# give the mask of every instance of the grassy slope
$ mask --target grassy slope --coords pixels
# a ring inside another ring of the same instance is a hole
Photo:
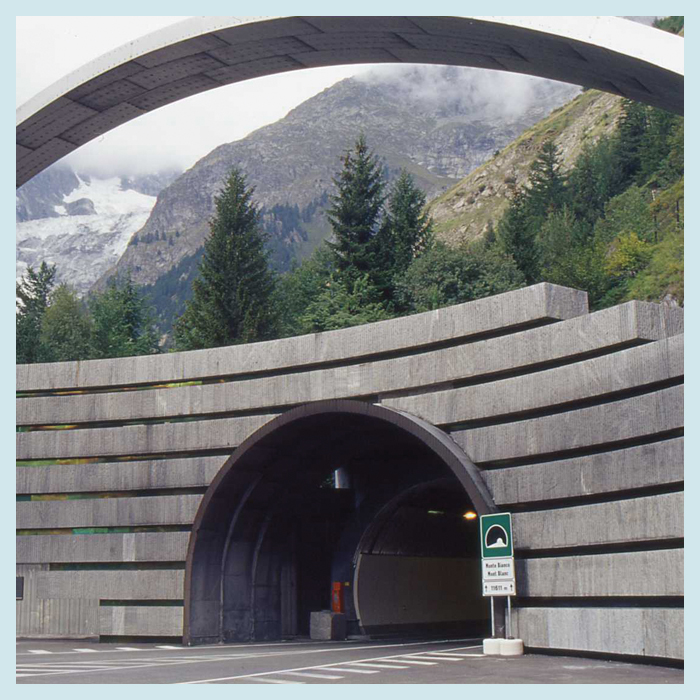
[[[554,111],[546,118],[525,132],[506,148],[451,189],[430,202],[429,210],[434,220],[436,235],[452,246],[482,236],[490,221],[495,225],[505,209],[514,187],[525,184],[530,165],[545,140],[553,139],[562,150],[563,169],[571,168],[585,144],[596,141],[604,134],[610,133],[614,128],[621,109],[621,98],[591,90],[583,93],[566,105]]]

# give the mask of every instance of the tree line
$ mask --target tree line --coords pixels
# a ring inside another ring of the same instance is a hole
[[[273,271],[259,207],[243,173],[233,168],[215,202],[215,212],[192,286],[192,294],[172,328],[174,350],[209,348],[342,328],[460,303],[544,281],[587,290],[593,308],[602,308],[631,298],[658,299],[669,293],[683,303],[683,118],[632,102],[625,102],[616,132],[584,148],[571,171],[563,173],[559,148],[547,140],[531,165],[527,186],[513,189],[505,215],[478,240],[451,248],[436,240],[423,193],[406,170],[391,184],[386,181],[383,164],[361,135],[341,159],[327,213],[333,235],[309,258],[281,276]],[[43,263],[38,270],[30,268],[17,286],[17,361],[23,363],[125,356],[158,352],[160,347],[153,314],[143,294],[128,277],[113,281],[106,290],[81,301],[67,284],[55,286],[55,268]]]
[[[113,280],[103,292],[93,294],[84,302],[68,284],[56,285],[56,266],[42,262],[37,271],[30,266],[16,286],[16,360],[18,364],[121,357],[157,352],[159,338],[153,323],[149,306],[129,277]]]
[[[635,298],[658,300],[669,294],[678,303],[683,303],[683,118],[661,110],[625,100],[616,131],[585,147],[568,174],[562,173],[560,149],[551,141],[545,142],[530,168],[528,185],[514,191],[509,205],[495,231],[494,244],[503,252],[511,256],[529,284],[547,281],[588,291],[592,308],[602,308]]]

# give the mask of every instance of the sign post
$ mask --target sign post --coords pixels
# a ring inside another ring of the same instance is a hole
[[[516,590],[511,513],[499,513],[480,516],[480,535],[482,566],[482,594],[491,598],[492,635],[495,635],[494,596],[507,596],[506,640],[484,640],[484,653],[507,655],[518,655],[523,653],[522,641],[512,639],[511,610],[511,596],[516,595]]]

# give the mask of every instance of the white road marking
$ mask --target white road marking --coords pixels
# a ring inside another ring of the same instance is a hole
[[[187,648],[185,647],[180,646],[162,645],[158,645],[154,648],[160,649],[175,650],[173,649],[180,650]]]
[[[380,672],[378,671],[365,669],[349,668],[344,666],[342,667],[333,667],[340,672],[345,673],[370,674],[375,674]]]
[[[77,652],[84,653],[97,653],[98,651],[97,649],[81,648],[76,648],[72,650]]]
[[[363,667],[371,668],[392,669],[405,669],[409,668],[408,666],[398,665],[395,663],[385,663],[382,658],[380,663],[358,662],[353,663],[353,665]]]
[[[114,650],[117,651],[139,651],[144,650],[143,648],[129,647],[118,647]]]
[[[192,681],[180,681],[175,684],[201,684],[261,677],[279,674],[287,672],[278,670],[236,675],[225,677],[212,678]],[[411,642],[398,644],[372,645],[364,647],[336,647],[323,650],[328,652],[333,651],[362,650],[366,649],[395,648],[431,644],[443,644],[449,641],[456,641],[454,640],[438,640],[431,642]],[[351,663],[354,665],[376,661],[386,660],[389,657],[371,657],[364,659],[360,659],[356,661],[347,661],[335,662],[327,664],[288,669],[288,671],[320,670],[327,669],[331,670],[339,665]],[[481,644],[469,646],[463,646],[455,648],[460,650],[480,648]],[[393,658],[400,658],[406,654],[398,654]],[[315,653],[314,652],[301,652],[299,653]],[[391,668],[396,668],[396,666],[391,666]]]
[[[279,673],[283,675],[289,675],[307,678],[312,678],[334,680],[342,679],[344,676],[307,672],[284,671]]]
[[[275,684],[306,684],[302,681],[294,681],[278,679],[264,678],[252,678],[251,680],[255,682]]]
[[[399,662],[414,665],[427,665],[431,666],[433,665],[437,665],[437,661],[429,661],[417,660],[412,657],[407,658],[401,658]]]
[[[437,653],[431,653],[424,656],[420,656],[414,657],[420,660],[440,660],[457,661],[461,661],[465,660],[461,657],[441,655]]]
[[[46,650],[28,650],[29,653],[34,654],[50,654],[53,652]]]

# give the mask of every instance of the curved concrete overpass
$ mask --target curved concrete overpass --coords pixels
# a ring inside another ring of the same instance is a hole
[[[515,72],[552,79],[610,92],[678,113],[683,113],[683,38],[614,17],[323,17],[195,17],[148,35],[104,55],[57,82],[18,108],[16,120],[17,168],[16,183],[18,187],[70,152],[116,127],[150,111],[207,90],[253,78],[305,68],[362,63],[418,63],[456,65]]]

